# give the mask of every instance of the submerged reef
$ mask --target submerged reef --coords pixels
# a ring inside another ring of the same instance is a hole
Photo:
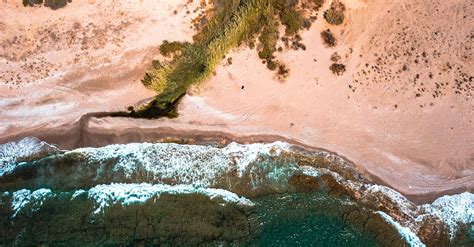
[[[41,189],[33,191],[23,189],[11,193],[7,192],[0,196],[0,208],[3,226],[9,226],[0,231],[2,239],[7,245],[13,243],[23,245],[35,244],[109,245],[139,243],[162,244],[195,245],[205,242],[228,242],[248,234],[247,211],[253,204],[249,201],[224,190],[196,188],[184,185],[176,186],[141,184],[113,184],[109,185],[99,185],[87,190],[77,190],[73,192],[64,192]]]
[[[0,219],[2,227],[0,237],[2,245],[25,244],[112,244],[243,245],[289,244],[292,240],[303,245],[309,241],[344,245],[348,243],[361,243],[367,246],[397,246],[401,245],[420,246],[469,246],[473,239],[471,230],[474,219],[474,196],[470,193],[442,197],[430,204],[416,205],[397,192],[385,186],[375,184],[349,161],[330,152],[319,150],[309,150],[283,142],[244,145],[232,143],[224,147],[167,143],[138,143],[106,146],[99,148],[81,148],[69,151],[53,149],[49,145],[31,139],[2,145],[0,176]],[[8,145],[25,151],[31,158],[14,159],[15,153]]]

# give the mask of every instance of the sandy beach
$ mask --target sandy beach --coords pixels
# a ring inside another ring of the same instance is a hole
[[[410,0],[396,1],[346,0],[347,18],[342,26],[332,26],[323,21],[322,12],[310,29],[301,33],[306,50],[285,49],[276,55],[290,70],[288,78],[282,81],[260,61],[256,51],[244,46],[235,49],[226,57],[232,57],[232,65],[225,58],[213,77],[188,91],[178,107],[179,118],[150,120],[121,118],[80,118],[88,113],[124,110],[131,105],[137,105],[151,99],[155,94],[140,83],[146,70],[150,67],[153,59],[162,59],[157,47],[165,40],[191,41],[195,32],[190,23],[202,11],[197,0],[190,3],[174,0],[120,2],[116,1],[73,1],[63,8],[54,11],[48,8],[26,8],[15,1],[0,2],[0,143],[28,136],[35,136],[64,148],[80,146],[100,146],[113,143],[153,141],[166,137],[192,138],[210,136],[243,142],[284,140],[315,148],[329,150],[347,158],[374,180],[392,187],[412,200],[420,202],[433,200],[436,196],[474,190],[474,119],[473,80],[474,68],[472,46],[474,30],[472,26],[474,7],[471,1]],[[329,28],[335,34],[337,46],[329,48],[322,42],[320,32]],[[329,69],[335,52],[339,57],[338,62],[347,66],[343,75],[336,75]]]

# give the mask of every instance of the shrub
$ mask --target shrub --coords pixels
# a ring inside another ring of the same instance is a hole
[[[336,45],[336,40],[330,29],[328,29],[321,32],[321,36],[324,43],[325,44],[330,47],[332,47]]]
[[[278,67],[278,77],[281,79],[283,79],[287,77],[289,73],[289,69],[283,64],[279,64]]]
[[[189,42],[178,42],[176,41],[170,42],[166,40],[161,44],[159,49],[161,54],[164,56],[170,56],[179,52],[189,45]]]
[[[337,63],[333,63],[330,67],[330,69],[334,74],[338,75],[342,75],[346,70],[345,65]]]
[[[44,6],[53,9],[57,9],[65,7],[67,4],[68,3],[72,2],[72,0],[45,0],[44,2]]]
[[[344,15],[345,7],[339,0],[334,0],[336,1],[333,1],[329,9],[324,12],[324,19],[330,24],[335,25],[339,25],[343,23],[344,19]]]
[[[23,0],[22,2],[25,7],[30,6],[30,7],[35,6],[39,6],[43,4],[44,2],[44,6],[47,7],[48,7],[54,10],[65,7],[67,4],[68,3],[72,2],[72,0],[29,0]]]
[[[278,38],[279,38],[278,23],[274,16],[267,13],[273,13],[273,9],[270,7],[266,10],[267,14],[262,17],[262,21],[264,24],[260,35],[258,39],[261,46],[261,50],[258,55],[262,59],[269,60],[273,59],[273,54],[276,50],[276,46]]]
[[[331,55],[330,60],[333,62],[338,62],[341,58],[337,52],[335,52]]]
[[[315,6],[317,8],[321,7],[324,3],[324,0],[311,0],[311,1]]]
[[[162,67],[162,65],[160,61],[158,60],[153,60],[152,63],[153,68],[157,69]]]
[[[43,2],[43,0],[23,0],[22,2],[25,7],[30,6],[41,5]]]
[[[295,35],[298,31],[302,29],[304,22],[303,23],[304,20],[301,12],[296,10],[295,8],[284,8],[281,12],[280,17],[281,23],[286,27],[285,32],[286,35],[289,36]]]
[[[266,63],[267,68],[273,71],[274,69],[275,71],[278,65],[277,63],[271,60],[267,60],[269,61]]]

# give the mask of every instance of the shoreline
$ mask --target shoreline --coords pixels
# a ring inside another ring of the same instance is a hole
[[[190,89],[179,105],[179,119],[146,120],[95,118],[85,121],[91,115],[122,110],[155,96],[155,92],[144,87],[141,80],[155,59],[163,61],[164,57],[159,54],[159,45],[165,41],[191,41],[196,31],[190,24],[203,13],[202,9],[195,13],[198,3],[184,4],[181,0],[165,1],[147,0],[139,3],[108,1],[90,3],[74,1],[54,12],[48,8],[23,8],[19,2],[7,1],[0,4],[5,13],[0,20],[0,28],[5,34],[0,40],[5,47],[0,57],[0,90],[3,97],[0,101],[0,142],[33,135],[66,148],[78,146],[101,146],[112,143],[151,141],[172,136],[182,138],[195,137],[203,141],[214,142],[220,138],[245,142],[282,140],[310,147],[322,147],[350,160],[360,169],[368,172],[374,181],[385,184],[409,197],[424,201],[435,195],[462,190],[474,191],[474,139],[472,83],[468,81],[461,86],[452,82],[465,80],[472,72],[472,54],[459,54],[471,31],[464,13],[472,8],[466,0],[455,4],[438,1],[428,4],[422,1],[404,1],[400,2],[346,0],[347,20],[340,26],[327,25],[321,14],[330,3],[326,3],[314,24],[300,34],[305,51],[286,48],[284,42],[278,41],[283,50],[274,55],[290,69],[289,77],[283,82],[264,66],[256,51],[244,45],[229,52],[226,57],[233,62],[222,62],[207,81]],[[330,29],[337,40],[337,46],[327,47],[321,39],[321,31]],[[335,75],[329,69],[334,57],[347,67],[343,75]],[[427,35],[430,31],[453,37],[447,42],[438,42],[436,37]],[[416,28],[405,29],[416,22],[427,29]],[[18,30],[28,30],[29,35],[18,35]],[[27,22],[29,16],[35,16],[35,22]],[[41,47],[37,47],[36,40],[43,40]],[[418,13],[433,13],[426,17]]]
[[[7,136],[0,137],[0,143],[4,143],[18,141],[27,137],[35,137],[47,143],[55,145],[61,149],[65,149],[69,150],[77,148],[90,147],[96,148],[116,144],[143,143],[143,142],[158,143],[168,142],[180,144],[211,145],[215,145],[223,147],[232,142],[241,144],[264,143],[269,143],[279,141],[289,143],[297,149],[303,149],[303,151],[323,151],[341,158],[346,161],[367,178],[374,184],[386,186],[400,193],[412,202],[418,205],[427,203],[431,203],[438,198],[447,195],[452,195],[467,192],[472,192],[472,189],[462,185],[452,188],[448,188],[427,193],[420,191],[411,193],[405,193],[397,189],[395,185],[391,184],[379,174],[366,170],[363,166],[336,152],[323,148],[309,145],[297,140],[286,137],[282,135],[270,134],[253,134],[243,135],[227,131],[191,129],[190,128],[182,129],[175,127],[167,127],[163,126],[147,128],[124,128],[119,131],[108,128],[89,128],[89,121],[93,119],[101,119],[93,117],[105,113],[90,113],[81,117],[79,121],[54,127],[41,127]],[[107,117],[114,119],[129,119],[121,117]]]
[[[83,148],[62,151],[34,138],[28,138],[20,143],[7,144],[5,154],[13,154],[13,159],[7,162],[0,183],[4,185],[5,192],[0,200],[26,201],[35,205],[35,200],[43,202],[49,198],[44,194],[52,195],[51,199],[64,197],[63,191],[72,194],[73,199],[87,191],[96,191],[99,187],[114,193],[98,196],[111,202],[137,200],[143,202],[142,198],[154,191],[160,191],[161,186],[168,188],[183,188],[219,190],[225,194],[243,198],[252,204],[257,200],[272,196],[301,195],[305,198],[317,194],[329,196],[325,199],[342,199],[356,207],[342,214],[342,218],[359,225],[363,229],[378,233],[387,233],[387,226],[399,234],[394,239],[390,233],[379,240],[391,242],[407,235],[412,236],[404,240],[417,246],[444,246],[450,243],[462,243],[469,238],[468,227],[472,218],[472,193],[466,192],[450,196],[443,196],[428,204],[417,205],[398,192],[386,186],[375,184],[354,168],[353,164],[340,156],[324,151],[310,150],[284,142],[276,142],[265,144],[243,144],[231,143],[223,147],[175,144],[176,143],[134,143],[93,148]],[[33,150],[26,156],[14,156],[17,150]],[[197,140],[180,138],[180,142],[196,144]],[[96,212],[105,205],[103,200],[98,203],[99,207],[91,208]],[[317,203],[302,203],[305,210],[310,205],[320,205]],[[53,191],[61,191],[61,197],[55,196]],[[14,207],[14,217],[21,209]],[[116,194],[116,185],[121,188]],[[323,212],[327,211],[329,207],[323,207]],[[145,189],[154,186],[152,191]],[[41,209],[34,207],[34,212]],[[223,141],[217,145],[224,145]],[[122,213],[123,202],[120,207]]]

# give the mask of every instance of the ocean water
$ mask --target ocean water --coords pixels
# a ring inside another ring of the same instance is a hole
[[[313,193],[311,194],[289,194],[269,196],[255,200],[257,214],[262,223],[262,228],[261,235],[248,244],[250,246],[254,245],[263,246],[365,246],[370,247],[379,245],[373,233],[355,226],[344,220],[344,214],[340,210],[341,204],[350,204],[350,202],[344,200],[328,197],[327,195],[319,193]]]
[[[198,145],[183,145],[168,143],[136,143],[70,150],[62,150],[33,138],[0,146],[0,246],[8,246],[14,243],[21,245],[63,244],[76,245],[139,245],[192,246],[201,245],[220,246],[396,246],[400,245],[425,246],[414,230],[427,226],[424,222],[439,222],[445,230],[435,233],[446,239],[439,243],[444,245],[457,238],[458,243],[472,242],[472,226],[474,219],[474,195],[470,193],[442,197],[430,204],[416,206],[399,193],[387,187],[370,183],[352,169],[350,163],[334,154],[323,151],[309,153],[283,142],[245,145],[234,143],[222,148]],[[389,208],[396,208],[399,212],[392,212],[379,206],[382,201]],[[359,201],[352,198],[349,193],[358,193]]]

